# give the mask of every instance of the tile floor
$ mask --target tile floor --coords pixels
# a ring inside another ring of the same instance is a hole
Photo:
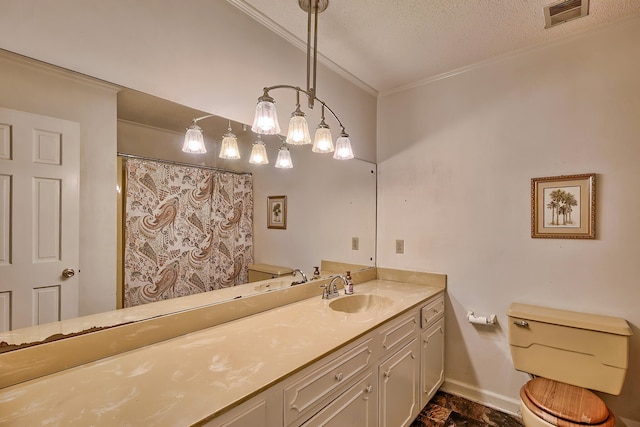
[[[439,391],[411,425],[411,427],[457,427],[461,426],[470,427],[522,427],[523,425],[518,418],[450,394]]]

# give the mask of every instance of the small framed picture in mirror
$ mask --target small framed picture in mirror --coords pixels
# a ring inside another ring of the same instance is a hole
[[[278,196],[268,196],[267,219],[267,228],[272,229],[286,229],[287,219],[287,197],[283,195]]]

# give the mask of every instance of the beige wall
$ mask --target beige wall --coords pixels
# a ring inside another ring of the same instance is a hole
[[[68,74],[40,67],[15,55],[0,52],[0,106],[80,122],[81,140],[80,154],[81,162],[80,191],[80,231],[79,314],[84,315],[116,308],[115,285],[115,251],[103,249],[115,247],[116,194],[115,190],[116,168],[115,156],[116,144],[116,92],[113,87],[99,83],[91,82],[83,77],[72,77]]]
[[[413,89],[379,98],[378,133],[378,266],[447,273],[448,279],[446,378],[447,388],[514,411],[519,387],[528,377],[513,370],[508,347],[506,310],[512,301],[625,317],[633,328],[629,372],[621,396],[605,398],[614,411],[631,426],[640,423],[640,300],[639,223],[640,199],[640,77],[640,19],[635,18],[546,47],[529,51]],[[597,173],[597,240],[531,239],[530,234],[530,178],[591,172]],[[467,309],[481,315],[497,313],[499,324],[494,327],[478,327],[465,321]],[[394,254],[394,239],[405,238],[405,255]]]

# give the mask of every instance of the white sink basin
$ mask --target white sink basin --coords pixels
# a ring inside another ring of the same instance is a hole
[[[365,294],[355,294],[357,295],[346,296],[332,301],[329,305],[332,310],[348,313],[356,313],[382,309],[390,307],[393,303],[392,299],[384,296]]]

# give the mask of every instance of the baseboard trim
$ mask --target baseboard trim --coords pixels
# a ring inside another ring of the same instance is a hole
[[[453,380],[445,380],[441,388],[442,391],[465,398],[466,399],[483,405],[509,414],[521,418],[520,403],[519,399],[514,399],[489,391],[480,389],[471,385]]]

